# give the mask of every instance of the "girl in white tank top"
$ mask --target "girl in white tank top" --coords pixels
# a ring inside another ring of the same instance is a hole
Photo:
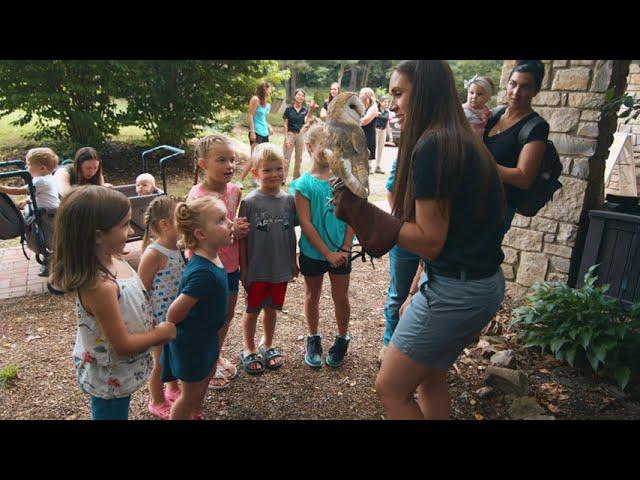
[[[153,314],[153,324],[157,325],[166,321],[166,315],[169,307],[178,294],[179,283],[186,263],[181,251],[177,247],[178,234],[174,224],[174,214],[176,202],[168,196],[159,196],[149,206],[145,215],[146,228],[143,240],[143,253],[138,270],[143,284],[149,293]],[[166,391],[160,378],[161,370],[160,361],[160,348],[153,350],[154,363],[149,384],[150,399],[148,405],[148,409],[151,414],[162,419],[168,419],[170,415],[171,404],[179,397],[180,393],[178,382],[169,382]],[[149,244],[152,235],[155,241]]]

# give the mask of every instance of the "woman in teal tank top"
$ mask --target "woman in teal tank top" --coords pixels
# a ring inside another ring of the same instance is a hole
[[[272,90],[272,86],[269,82],[263,81],[258,85],[255,95],[251,98],[248,109],[249,131],[249,140],[252,154],[256,145],[263,143],[269,142],[269,137],[272,133],[272,129],[267,120],[267,114],[270,112],[271,104],[267,102]],[[244,166],[241,176],[240,186],[250,171],[252,163],[248,161]]]

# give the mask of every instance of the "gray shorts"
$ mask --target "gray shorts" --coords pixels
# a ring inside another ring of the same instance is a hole
[[[428,279],[424,273],[419,284],[419,289],[401,318],[391,340],[395,347],[412,359],[433,368],[448,370],[453,364],[464,348],[469,345],[480,332],[490,321],[500,306],[504,297],[505,283],[501,267],[496,274],[490,277],[478,280],[464,280],[449,278],[431,273]]]

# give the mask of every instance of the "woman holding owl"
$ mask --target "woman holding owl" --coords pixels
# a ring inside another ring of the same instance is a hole
[[[450,400],[447,381],[447,372],[461,352],[491,320],[503,300],[504,282],[501,266],[504,256],[501,249],[504,194],[493,157],[470,128],[458,100],[452,73],[447,61],[422,61],[408,60],[397,65],[390,80],[391,108],[399,119],[402,130],[395,181],[393,215],[389,215],[341,186],[334,190],[335,215],[352,226],[365,250],[380,257],[396,244],[427,261],[427,270],[414,285],[385,355],[376,382],[376,389],[389,419],[448,419],[450,414]],[[412,397],[417,388],[418,402]]]

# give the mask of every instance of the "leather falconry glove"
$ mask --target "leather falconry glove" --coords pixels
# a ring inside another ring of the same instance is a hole
[[[335,207],[335,216],[351,226],[354,230],[365,252],[371,256],[377,258],[387,253],[395,244],[403,222],[353,193],[339,182],[334,182],[333,187],[333,203]]]

